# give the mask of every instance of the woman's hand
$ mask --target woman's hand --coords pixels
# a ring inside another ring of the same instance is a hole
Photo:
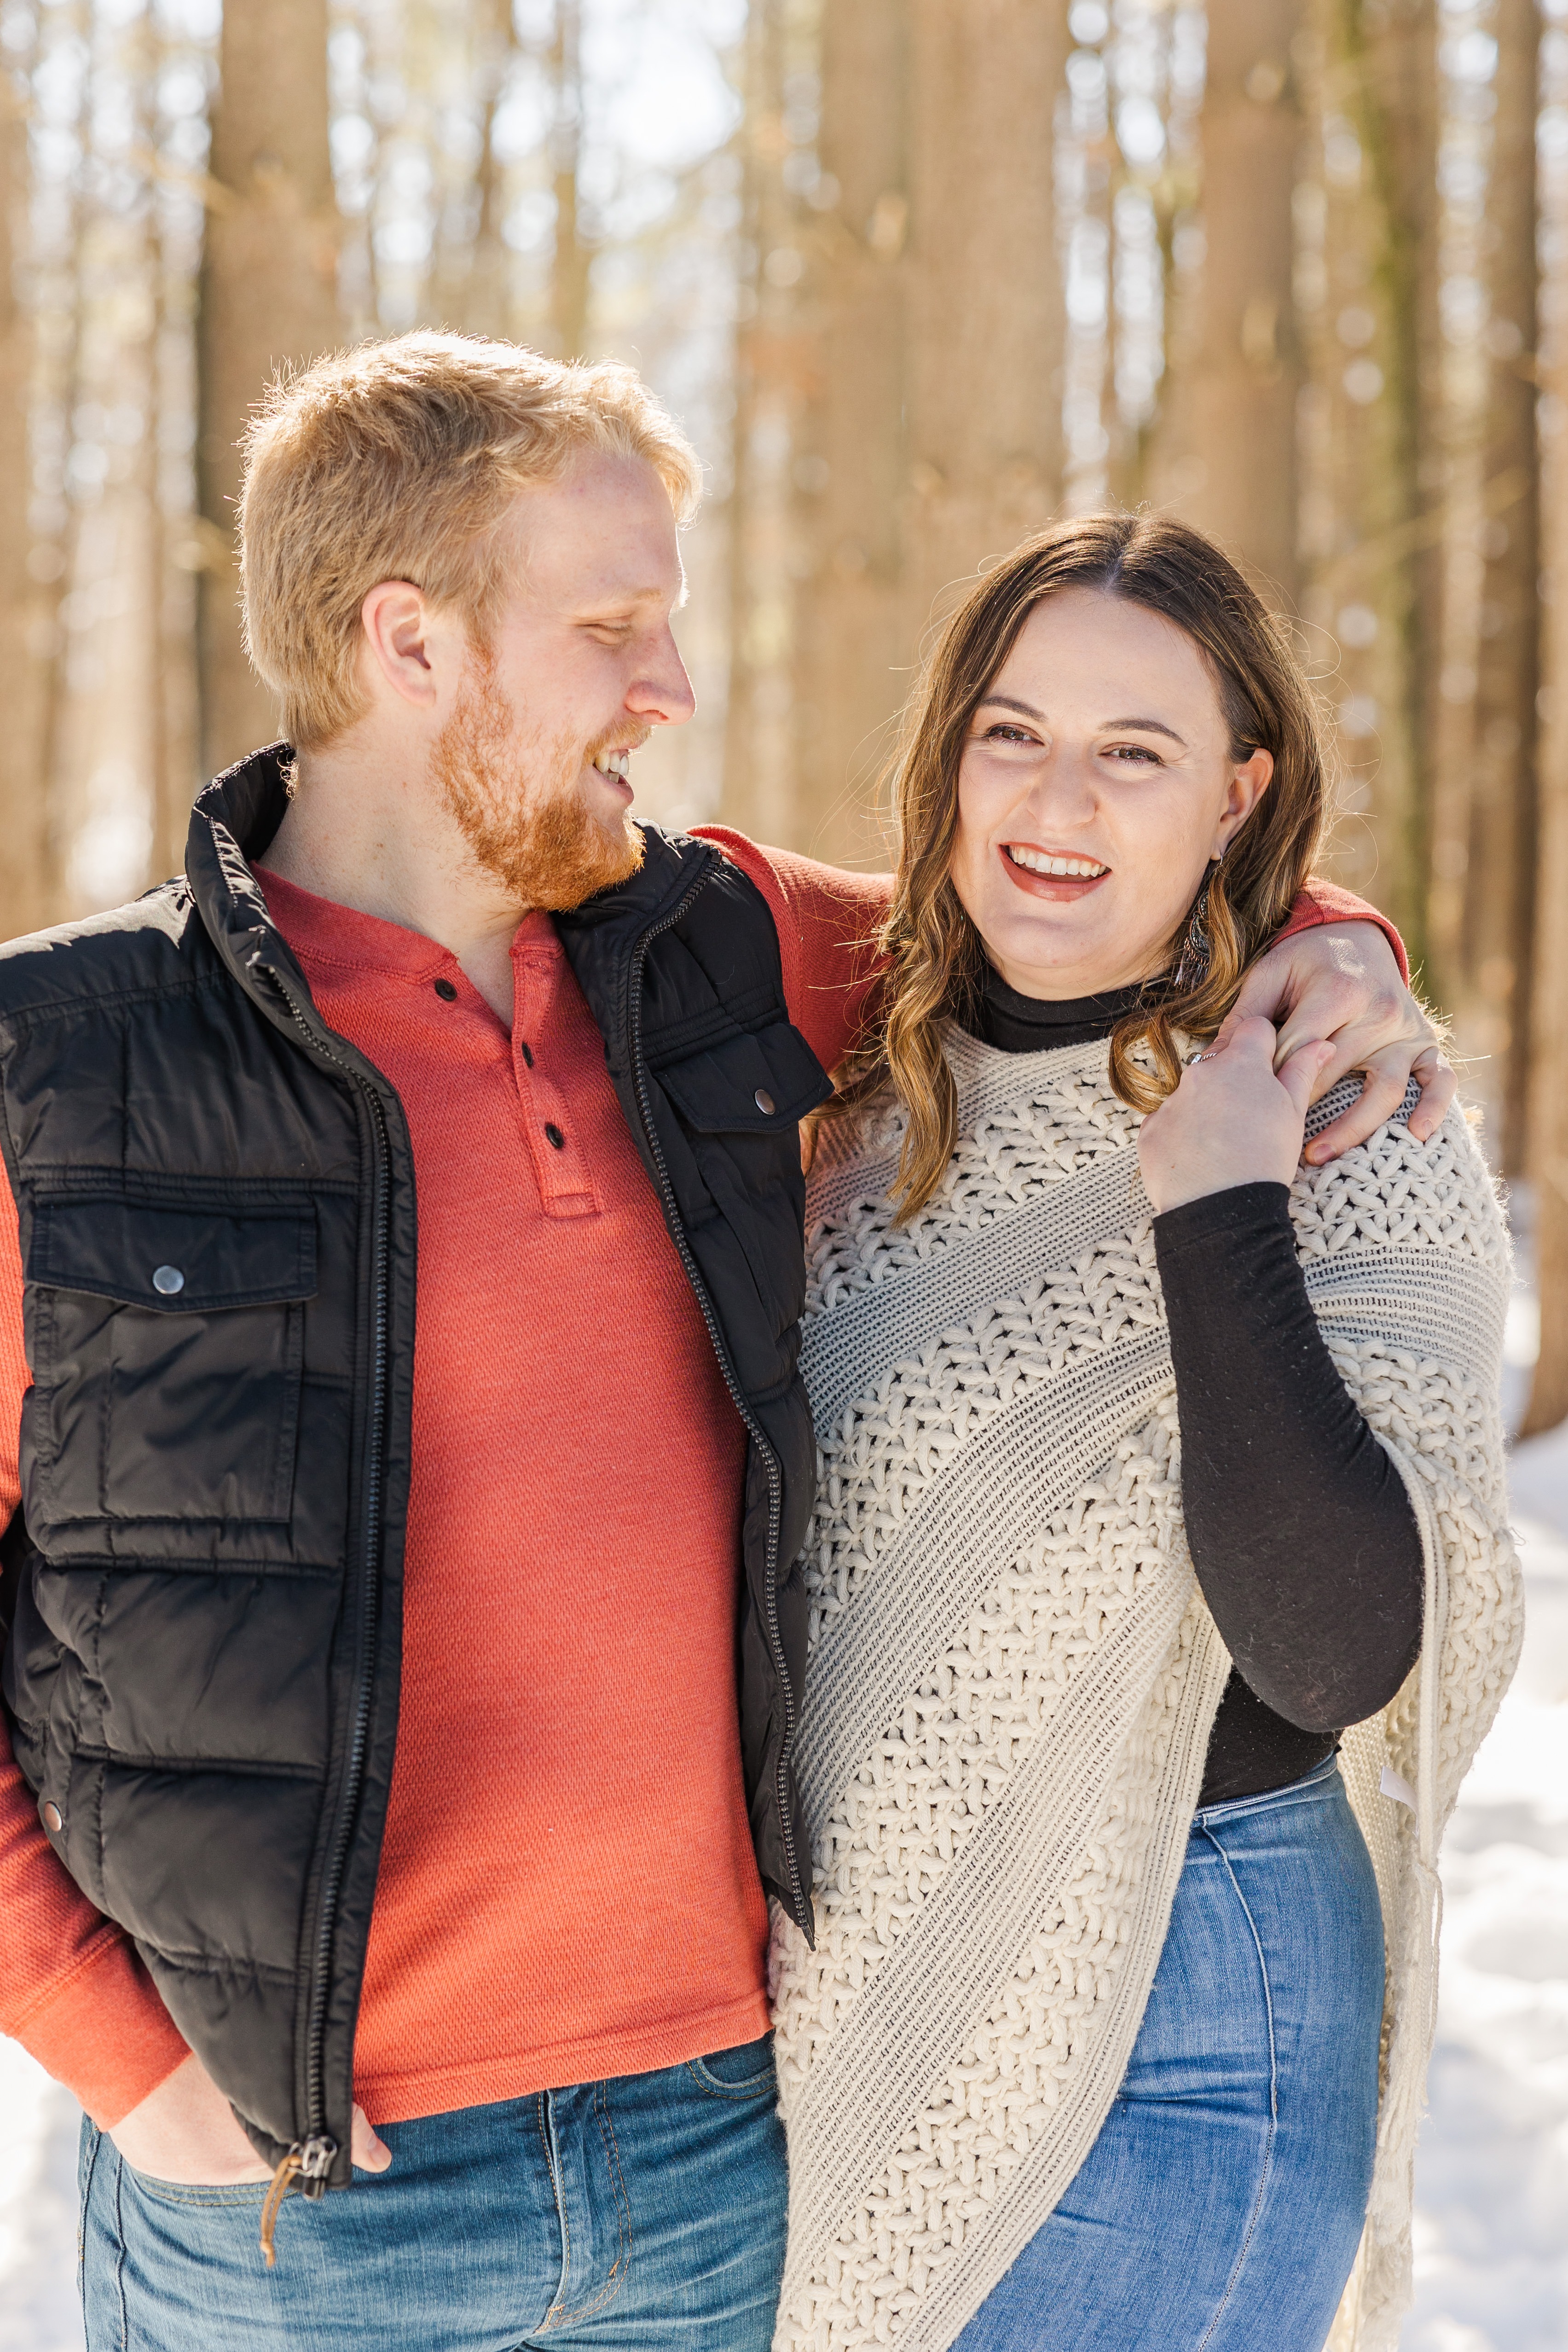
[[[1457,1083],[1437,1032],[1404,983],[1388,940],[1376,924],[1357,919],[1294,932],[1257,961],[1243,982],[1235,1008],[1215,1042],[1225,1045],[1239,1022],[1260,1015],[1280,1023],[1274,1058],[1281,1066],[1311,1039],[1329,1039],[1334,1049],[1318,1073],[1313,1088],[1314,1100],[1351,1070],[1365,1074],[1361,1096],[1314,1139],[1306,1156],[1319,1165],[1364,1141],[1399,1108],[1412,1074],[1423,1089],[1407,1124],[1417,1142],[1434,1135],[1454,1097]]]
[[[1335,1055],[1333,1045],[1315,1038],[1298,1046],[1276,1072],[1273,1063],[1279,1038],[1266,1018],[1233,1018],[1224,1039],[1186,1068],[1176,1091],[1143,1122],[1139,1148],[1144,1183],[1157,1213],[1217,1192],[1256,1181],[1292,1182],[1301,1156],[1305,1116],[1317,1078]]]
[[[257,2156],[226,2099],[193,2053],[109,2132],[109,2136],[128,2165],[155,2179],[185,2185],[229,2185],[268,2181],[272,2169]],[[351,2157],[356,2167],[379,2173],[392,2164],[391,2153],[357,2105],[353,2107]]]

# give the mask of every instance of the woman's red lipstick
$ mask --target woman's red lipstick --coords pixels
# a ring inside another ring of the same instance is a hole
[[[1036,844],[1000,845],[999,853],[1005,871],[1014,885],[1029,895],[1054,903],[1071,903],[1092,891],[1110,877],[1110,867],[1090,876],[1074,876],[1035,872],[1017,862],[1010,853],[1014,846],[1034,850]],[[1077,859],[1079,863],[1092,863],[1080,853],[1040,851],[1039,855]]]

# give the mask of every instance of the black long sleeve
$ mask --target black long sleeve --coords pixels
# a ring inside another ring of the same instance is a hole
[[[1400,1476],[1345,1391],[1317,1326],[1296,1255],[1286,1186],[1262,1182],[1228,1189],[1157,1216],[1154,1228],[1176,1376],[1186,1532],[1201,1587],[1252,1702],[1232,1682],[1217,1721],[1201,1802],[1214,1803],[1293,1778],[1328,1752],[1337,1731],[1381,1708],[1399,1688],[1420,1650],[1422,1563],[1418,1532]]]
[[[1155,1231],[1177,1382],[1186,1528],[1201,1586],[1236,1664],[1212,1727],[1199,1804],[1219,1804],[1290,1784],[1332,1754],[1339,1730],[1377,1710],[1399,1688],[1420,1648],[1422,1569],[1419,1538],[1401,1479],[1348,1396],[1320,1334],[1297,1261],[1286,1186],[1260,1183],[1224,1191],[1157,1217]],[[1140,995],[1135,987],[1071,1003],[1022,997],[988,968],[972,1021],[976,1034],[1004,1052],[1036,1052],[1103,1038]]]

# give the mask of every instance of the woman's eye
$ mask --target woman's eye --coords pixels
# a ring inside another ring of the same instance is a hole
[[[1001,721],[988,729],[983,740],[987,741],[999,741],[1038,748],[1039,739],[1025,729]]]
[[[1146,747],[1135,744],[1124,744],[1107,747],[1105,756],[1130,764],[1143,764],[1164,765],[1159,754]]]

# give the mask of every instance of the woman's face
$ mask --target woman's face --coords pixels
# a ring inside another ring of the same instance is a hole
[[[1072,587],[1048,595],[1035,607],[975,713],[960,759],[958,829],[950,868],[955,888],[1004,982],[1027,996],[1064,999],[1102,992],[1153,976],[1168,966],[1171,944],[1209,862],[1245,820],[1272,775],[1272,756],[1260,751],[1240,765],[1230,758],[1228,733],[1213,676],[1193,640],[1157,614],[1098,591]]]

